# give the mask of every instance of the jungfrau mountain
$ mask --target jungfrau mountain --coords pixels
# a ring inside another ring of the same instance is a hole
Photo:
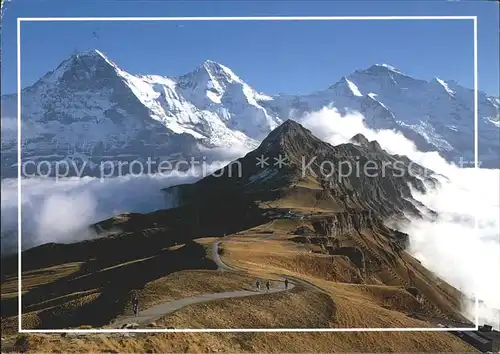
[[[364,116],[367,126],[374,129],[392,129],[400,132],[415,142],[418,148],[425,151],[437,151],[449,161],[458,162],[460,157],[469,161],[474,159],[474,92],[453,82],[436,78],[430,81],[413,78],[388,65],[375,65],[343,77],[326,89],[306,95],[267,95],[256,91],[227,67],[212,61],[206,61],[194,71],[179,77],[166,77],[155,75],[134,75],[125,71],[98,50],[73,55],[32,85],[22,90],[22,160],[42,160],[57,161],[71,159],[77,162],[86,161],[85,174],[96,174],[100,162],[144,160],[148,158],[176,160],[207,152],[206,148],[253,149],[275,128],[289,118],[300,122],[304,114],[332,106],[342,114],[357,110]],[[499,142],[500,132],[499,113],[500,99],[479,92],[479,155],[484,167],[498,168],[500,164]],[[17,133],[14,125],[2,125],[2,176],[14,176],[17,172]],[[15,94],[2,95],[2,121],[16,118],[17,99]]]

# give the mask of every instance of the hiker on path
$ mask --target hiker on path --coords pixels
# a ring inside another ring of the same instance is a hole
[[[260,291],[260,281],[258,280],[257,279],[256,284],[257,291]]]
[[[270,289],[270,282],[271,281],[267,280],[266,285],[267,291],[271,290]]]
[[[132,305],[133,305],[133,311],[135,316],[137,315],[138,311],[138,306],[139,302],[137,297],[134,297]]]
[[[289,282],[287,278],[285,278],[285,289],[288,289],[288,286]]]

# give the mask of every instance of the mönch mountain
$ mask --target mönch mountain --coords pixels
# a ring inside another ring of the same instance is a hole
[[[98,50],[73,55],[32,85],[22,90],[22,159],[35,161],[46,160],[50,161],[71,160],[78,164],[85,164],[85,174],[99,174],[97,166],[103,161],[122,161],[145,160],[149,157],[171,161],[201,154],[200,149],[223,147],[249,151],[257,146],[267,134],[284,121],[292,119],[300,122],[304,114],[328,107],[335,108],[342,114],[355,110],[363,114],[368,127],[375,129],[392,129],[400,132],[416,143],[419,149],[425,151],[437,151],[450,161],[473,160],[474,104],[473,90],[465,88],[454,82],[436,78],[430,81],[413,78],[388,65],[375,65],[343,77],[328,88],[306,95],[271,95],[258,92],[226,66],[207,60],[193,72],[177,77],[166,77],[155,75],[135,75],[125,71]],[[499,167],[499,99],[479,92],[478,112],[479,155],[484,167]],[[4,177],[16,174],[16,125],[7,123],[17,117],[17,100],[15,94],[2,95],[2,173]]]

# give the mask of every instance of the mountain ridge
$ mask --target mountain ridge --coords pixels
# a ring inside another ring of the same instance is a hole
[[[304,318],[326,313],[328,321],[289,324],[273,319],[274,325],[260,324],[251,318],[252,308],[237,328],[364,328],[369,326],[380,328],[435,326],[447,321],[473,326],[461,312],[463,294],[428,270],[405,250],[409,243],[409,235],[386,225],[389,218],[404,220],[407,214],[419,216],[421,206],[413,199],[410,185],[422,192],[432,188],[432,171],[418,171],[418,166],[407,158],[389,154],[376,143],[357,133],[348,143],[333,146],[321,140],[301,124],[290,119],[275,128],[255,150],[195,183],[167,188],[166,193],[177,189],[180,202],[170,208],[146,213],[126,213],[89,225],[93,235],[86,239],[67,243],[47,243],[23,250],[22,276],[32,281],[23,287],[23,328],[113,328],[117,320],[130,313],[132,299],[140,299],[141,311],[176,300],[191,298],[248,286],[253,289],[256,278],[278,285],[283,277],[303,291],[310,289],[306,298],[318,293],[324,295],[319,302],[304,305]],[[17,328],[18,254],[2,257],[2,333],[15,335]],[[194,325],[190,315],[189,325],[171,321],[166,311],[158,313],[154,323],[140,323],[148,327],[192,328],[233,328],[225,324]],[[358,173],[365,162],[377,162],[376,174]],[[209,307],[195,310],[210,322],[215,318]],[[260,166],[256,158],[275,158],[286,157]],[[287,319],[294,301],[282,301]],[[267,304],[269,293],[260,298],[255,309],[262,308],[263,301]],[[275,308],[266,305],[266,318],[274,316]],[[396,175],[395,163],[400,163],[404,174]],[[346,162],[356,166],[347,173],[343,167]],[[319,305],[325,301],[332,306],[332,312]],[[318,157],[304,169],[304,160]],[[325,169],[320,161],[329,161],[333,164]],[[233,284],[228,282],[235,274],[239,277]],[[222,261],[231,266],[221,268]],[[238,303],[235,314],[243,307]],[[220,272],[229,267],[232,272]]]
[[[405,212],[421,217],[420,207],[431,215],[436,214],[413,198],[410,187],[425,193],[428,186],[438,186],[438,181],[432,176],[434,172],[419,165],[404,156],[389,155],[376,141],[369,142],[366,138],[359,134],[354,137],[356,145],[350,142],[334,146],[319,139],[312,132],[293,120],[287,120],[271,132],[256,149],[195,183],[169,187],[164,190],[172,200],[173,205],[186,207],[190,204],[193,209],[214,204],[212,200],[217,200],[220,204],[233,206],[244,201],[250,205],[263,205],[291,203],[298,197],[301,205],[305,205],[302,199],[316,200],[309,207],[321,200],[325,208],[336,212],[349,212],[370,211],[385,218],[398,216],[403,220]],[[371,167],[367,172],[368,163]]]

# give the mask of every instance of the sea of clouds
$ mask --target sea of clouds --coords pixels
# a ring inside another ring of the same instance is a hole
[[[500,309],[500,262],[499,218],[500,194],[499,188],[500,170],[460,168],[447,162],[435,152],[419,152],[413,143],[397,132],[385,130],[375,131],[366,127],[362,114],[354,113],[343,116],[333,109],[324,109],[305,116],[299,121],[320,138],[333,144],[345,143],[357,133],[361,133],[371,140],[377,140],[388,153],[404,154],[413,160],[448,178],[441,178],[442,185],[440,189],[424,195],[415,192],[415,198],[440,214],[437,220],[413,220],[405,230],[410,236],[409,252],[444,279],[471,296],[476,295],[483,301],[479,313],[480,320],[500,328],[500,319],[495,309]],[[168,207],[169,203],[161,189],[176,184],[193,182],[199,178],[196,173],[177,174],[171,176],[161,175],[126,176],[105,179],[91,178],[71,178],[57,181],[39,178],[22,180],[22,203],[23,248],[50,242],[69,242],[91,237],[86,226],[123,212],[148,212]],[[4,179],[1,183],[1,197],[2,253],[15,250],[17,246],[17,179]],[[215,170],[238,155],[242,156],[247,152],[243,149],[232,153],[219,152],[223,158],[210,169]],[[473,321],[476,315],[475,307],[470,303],[465,303],[463,312]]]
[[[194,182],[202,176],[218,169],[230,161],[218,161],[205,167],[197,166],[184,172],[174,171],[170,173],[151,175],[127,175],[107,178],[87,177],[76,177],[55,179],[49,178],[23,178],[21,184],[22,249],[50,242],[73,242],[96,236],[89,230],[89,225],[124,212],[145,213],[170,207],[173,203],[161,189],[174,185]],[[8,254],[17,251],[18,209],[18,183],[16,178],[6,178],[1,181],[1,210],[2,254]]]
[[[500,326],[500,169],[473,169],[471,162],[461,167],[449,163],[436,152],[420,152],[413,143],[400,133],[388,130],[375,131],[366,127],[363,115],[354,112],[343,117],[334,109],[325,109],[305,116],[300,122],[321,139],[334,145],[346,142],[357,133],[361,133],[369,140],[377,140],[383,149],[392,154],[406,155],[414,161],[446,177],[435,176],[441,181],[441,187],[424,195],[413,191],[415,198],[440,214],[437,220],[413,220],[404,231],[410,235],[410,245],[409,252],[435,273],[471,297],[475,296],[483,302],[476,312],[475,301],[464,302],[464,314],[474,322],[477,314],[480,322],[487,322],[496,327]]]

